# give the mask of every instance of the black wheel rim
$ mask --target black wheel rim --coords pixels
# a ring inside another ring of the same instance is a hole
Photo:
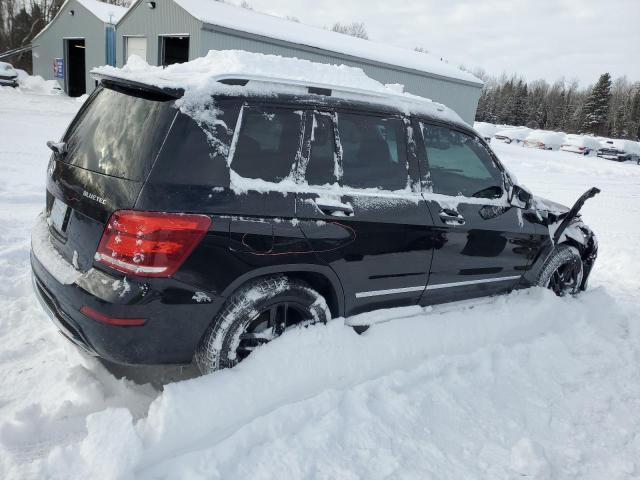
[[[549,287],[557,296],[563,296],[576,293],[578,291],[582,277],[582,269],[579,261],[566,262],[556,269],[552,275],[549,282]]]
[[[235,363],[240,362],[258,347],[265,344],[278,337],[288,329],[298,326],[310,325],[314,321],[309,318],[308,306],[302,304],[296,301],[289,301],[286,300],[273,303],[264,308],[261,312],[248,322],[239,337],[238,347],[236,349],[236,354]]]

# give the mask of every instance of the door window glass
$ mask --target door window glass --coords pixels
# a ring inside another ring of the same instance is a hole
[[[290,175],[300,146],[302,112],[284,109],[267,109],[245,108],[243,112],[243,119],[231,167],[237,174],[245,178],[260,179],[271,182],[278,182]]]
[[[389,190],[400,190],[406,188],[408,184],[408,178],[404,124],[400,118],[387,118],[383,117],[340,113],[338,119],[338,129],[342,153],[343,185],[358,188],[379,188]]]
[[[313,123],[311,138],[311,146],[309,162],[306,169],[306,178],[308,183],[312,185],[320,185],[333,184],[337,182],[337,161],[335,153],[335,139],[333,122],[330,115],[315,113]]]
[[[469,197],[492,198],[497,198],[503,195],[503,181],[501,172],[495,165],[488,151],[477,139],[469,135],[444,127],[426,124],[422,124],[422,131],[425,143],[430,176],[434,193],[454,196],[461,195]]]

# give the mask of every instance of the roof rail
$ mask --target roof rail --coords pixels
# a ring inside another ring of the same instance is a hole
[[[397,92],[388,89],[388,91],[379,91],[347,86],[342,86],[338,84],[325,83],[294,79],[285,77],[266,76],[238,73],[229,73],[212,77],[216,81],[224,84],[235,85],[245,85],[249,82],[267,83],[288,86],[302,87],[312,94],[331,96],[336,92],[367,97],[380,100],[387,99],[396,99],[411,103],[427,103],[433,106],[440,105],[428,99],[414,95]]]

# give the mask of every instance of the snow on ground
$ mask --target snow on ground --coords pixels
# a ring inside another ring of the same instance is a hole
[[[339,319],[322,326],[293,331],[262,348],[236,368],[204,377],[167,384],[162,391],[115,377],[100,364],[79,354],[62,338],[40,310],[31,291],[28,261],[30,227],[44,203],[44,180],[48,153],[43,141],[58,138],[80,104],[63,96],[44,96],[0,88],[0,348],[0,478],[114,478],[303,478],[326,479],[426,478],[449,479],[474,478],[502,479],[531,478],[619,479],[640,478],[640,347],[638,241],[640,237],[640,167],[562,152],[550,152],[493,142],[491,146],[520,181],[538,194],[569,205],[592,184],[604,192],[584,206],[584,218],[598,234],[601,250],[589,291],[578,298],[558,299],[545,290],[534,289],[454,308],[398,309],[375,313],[389,318],[359,337]]]

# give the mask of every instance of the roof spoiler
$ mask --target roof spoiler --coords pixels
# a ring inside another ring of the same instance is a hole
[[[116,76],[112,76],[99,73],[91,72],[92,78],[93,78],[102,84],[107,85],[111,84],[143,92],[161,94],[176,99],[181,98],[184,94],[184,90],[176,88],[166,88],[126,79]]]

